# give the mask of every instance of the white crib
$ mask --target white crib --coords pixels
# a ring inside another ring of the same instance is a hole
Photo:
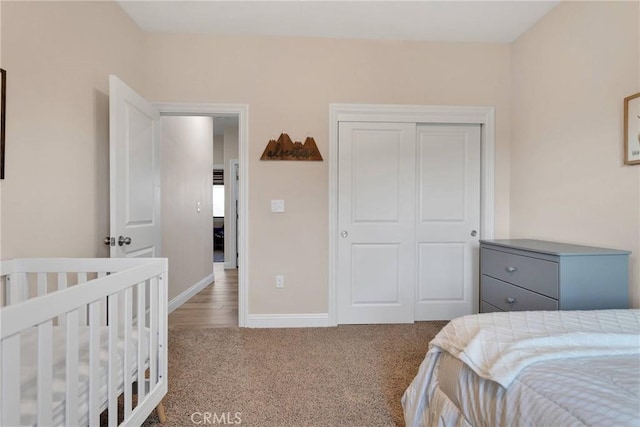
[[[4,426],[48,425],[99,425],[101,412],[108,409],[108,425],[140,425],[161,401],[167,390],[167,259],[15,259],[0,262],[0,424]],[[119,398],[124,419],[118,419]]]

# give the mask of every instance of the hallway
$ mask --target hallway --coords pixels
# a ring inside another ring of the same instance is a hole
[[[168,322],[169,329],[176,329],[187,328],[192,329],[203,328],[238,327],[238,269],[224,270],[224,263],[214,263],[214,271],[215,281],[209,285],[169,315]]]

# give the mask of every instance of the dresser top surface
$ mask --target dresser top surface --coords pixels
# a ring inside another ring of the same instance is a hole
[[[480,243],[508,248],[530,251],[552,255],[562,256],[597,255],[627,255],[631,253],[630,251],[578,245],[556,242],[528,239],[500,239],[496,240],[480,240]]]

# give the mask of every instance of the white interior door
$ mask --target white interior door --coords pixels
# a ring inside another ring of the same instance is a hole
[[[110,257],[157,257],[161,255],[160,198],[160,117],[158,111],[147,101],[117,77],[112,75],[109,80],[110,84],[110,225],[112,241],[110,249]]]
[[[418,213],[416,227],[417,259],[417,275],[415,320],[427,320],[448,319],[477,312],[478,290],[478,249],[480,230],[480,125],[418,125],[417,130],[417,174],[418,182],[417,195]]]
[[[339,127],[339,144],[338,225],[341,236],[338,243],[338,271],[337,305],[338,323],[405,323],[414,321],[415,255],[415,199],[416,179],[415,152],[416,125],[404,123],[368,123],[340,122]]]

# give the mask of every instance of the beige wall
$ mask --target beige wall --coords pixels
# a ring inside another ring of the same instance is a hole
[[[225,126],[223,138],[224,148],[223,154],[224,158],[224,163],[226,169],[229,165],[229,160],[238,159],[239,157],[239,143],[238,139],[239,135],[239,131],[238,126]]]
[[[211,117],[161,117],[162,131],[162,174],[162,196],[161,200],[162,236],[162,248],[163,256],[169,258],[169,301],[204,278],[213,273],[213,237],[211,217],[212,207],[211,174],[213,163],[213,146],[211,142],[213,133],[213,122]],[[199,213],[196,208],[198,201],[201,205]]]
[[[262,162],[258,160],[268,140],[285,131],[296,140],[313,135],[324,157],[328,158],[328,103],[373,103],[489,105],[496,106],[496,237],[524,236],[624,248],[634,251],[632,272],[634,305],[640,306],[640,238],[640,167],[622,167],[622,98],[639,90],[638,2],[563,3],[512,45],[457,43],[397,42],[302,38],[208,36],[142,33],[114,2],[1,2],[1,65],[9,71],[7,149],[7,178],[1,185],[1,256],[107,256],[102,240],[108,233],[108,75],[114,73],[151,100],[169,102],[248,103],[250,110],[249,148],[250,314],[327,312],[328,162]],[[285,199],[287,212],[275,216],[268,211],[270,199]],[[199,273],[176,281],[182,286],[194,285],[206,272]],[[274,289],[274,274],[286,275],[286,288]],[[210,207],[203,206],[210,235]],[[206,197],[210,197],[210,174],[208,170]],[[170,296],[176,296],[183,288],[175,287]],[[183,214],[196,215],[193,206]]]
[[[108,249],[101,241],[109,234],[108,115],[108,74],[116,74],[144,94],[146,87],[145,36],[114,2],[20,2],[2,1],[1,41],[2,63],[8,74],[7,147],[6,179],[2,182],[1,225],[2,239],[0,243],[3,258],[48,256],[71,257],[108,256]]]
[[[116,74],[151,100],[171,102],[221,102],[248,103],[250,108],[250,213],[250,313],[310,313],[327,311],[327,231],[328,167],[326,162],[262,162],[258,160],[268,140],[286,130],[295,140],[314,135],[325,158],[328,153],[328,103],[336,102],[474,105],[495,105],[497,109],[497,236],[507,236],[509,219],[510,46],[502,45],[336,40],[329,39],[146,35],[136,28],[115,4],[110,2],[3,2],[2,27],[2,60],[12,77],[9,93],[13,101],[9,116],[8,178],[2,187],[2,257],[29,256],[107,256],[102,240],[108,233],[108,73]],[[287,213],[275,216],[269,212],[269,200],[276,198],[286,199]],[[275,290],[274,274],[286,275],[286,289]]]
[[[367,41],[303,38],[203,36],[189,35],[151,34],[149,40],[151,99],[164,102],[249,103],[249,203],[250,255],[249,310],[250,314],[271,313],[327,313],[328,225],[328,162],[260,162],[260,157],[268,141],[284,131],[297,140],[313,135],[323,156],[328,159],[328,107],[330,103],[384,103],[474,105],[495,105],[497,121],[496,187],[496,211],[497,237],[507,237],[509,224],[510,61],[510,45],[447,43]],[[285,199],[286,213],[275,215],[270,213],[270,199]],[[275,289],[275,274],[285,274],[285,289]]]
[[[513,44],[513,114],[511,160],[511,237],[529,237],[617,248],[633,251],[631,258],[631,296],[634,307],[640,307],[640,190],[640,166],[623,166],[623,98],[640,90],[640,45],[639,40],[640,4],[636,2],[563,2]]]
[[[223,164],[224,160],[224,135],[214,135],[213,140],[213,161],[215,165],[219,165]]]

